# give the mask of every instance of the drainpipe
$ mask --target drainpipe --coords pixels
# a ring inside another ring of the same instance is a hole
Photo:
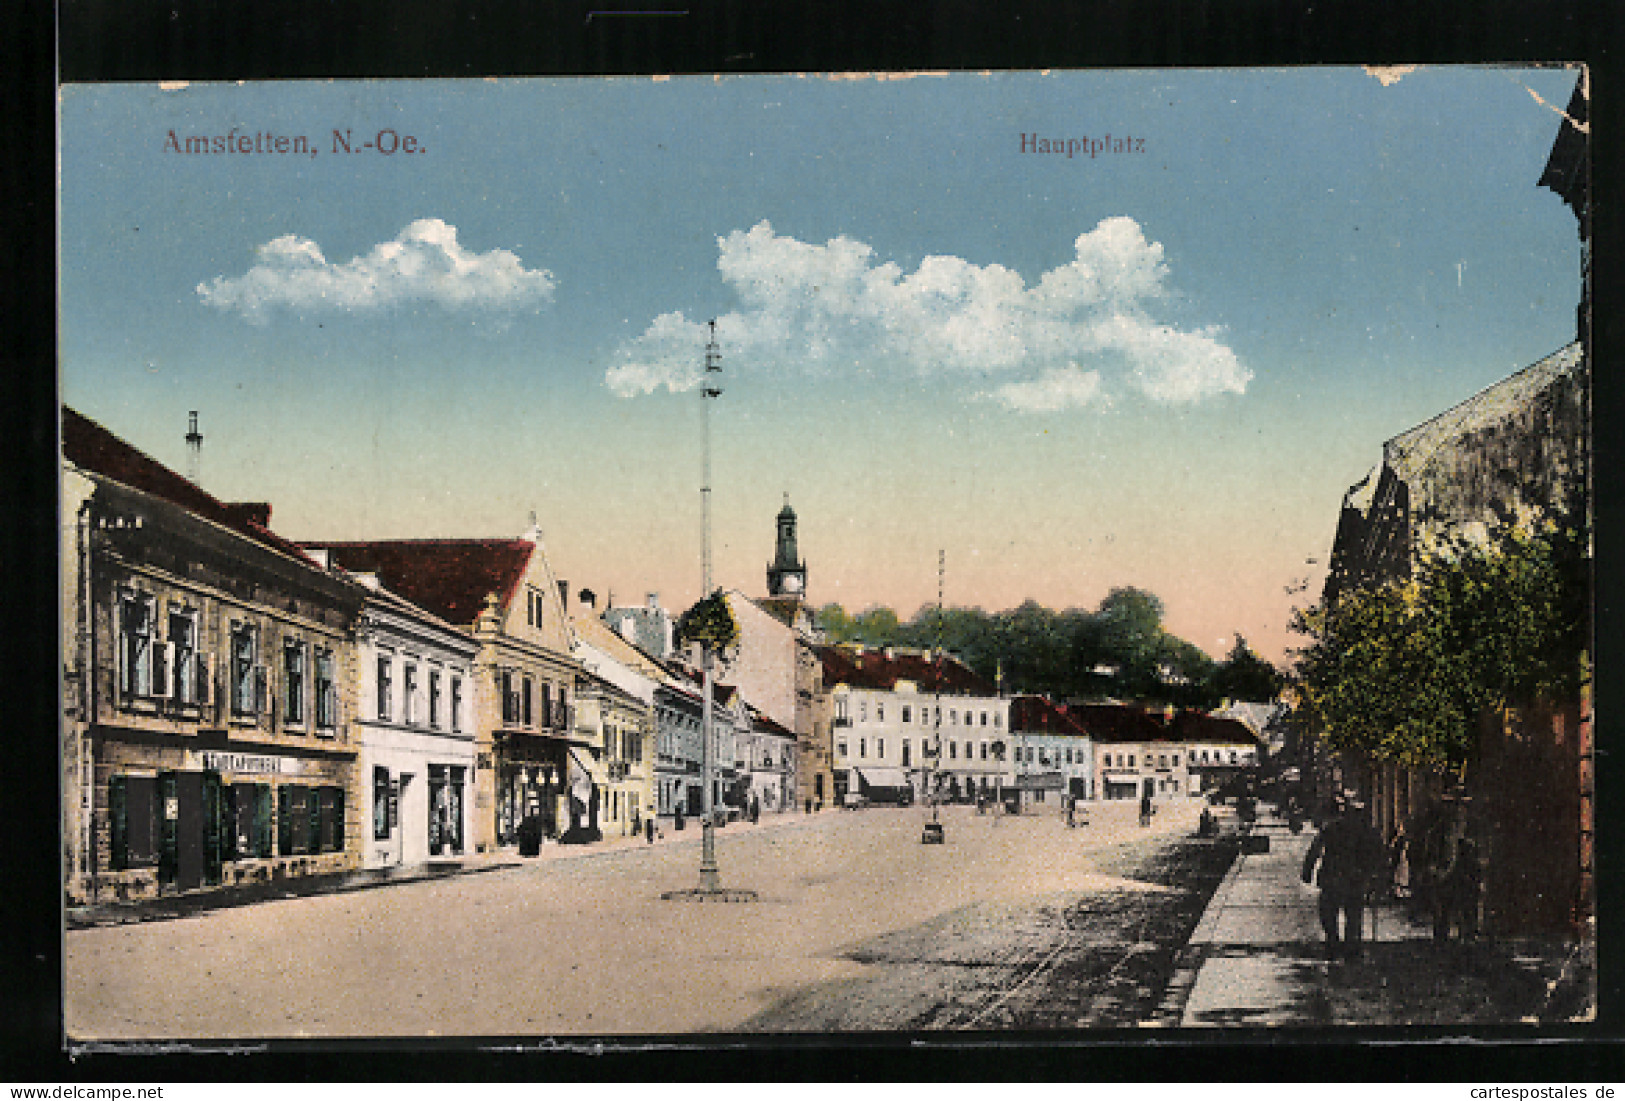
[[[76,546],[79,574],[78,622],[76,626],[77,662],[81,678],[81,729],[79,733],[80,799],[78,862],[77,874],[82,884],[88,880],[90,901],[99,900],[99,886],[92,846],[94,839],[94,763],[92,751],[95,716],[95,682],[94,616],[92,611],[88,519],[92,498],[88,496],[79,506],[76,519]]]

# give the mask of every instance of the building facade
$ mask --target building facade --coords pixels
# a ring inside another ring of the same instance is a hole
[[[332,562],[347,570],[376,574],[389,589],[472,635],[479,647],[474,663],[472,700],[475,740],[473,844],[478,852],[517,843],[526,823],[546,837],[574,839],[597,830],[598,801],[591,763],[592,739],[575,731],[572,696],[582,667],[572,655],[571,628],[567,617],[568,587],[554,577],[543,549],[539,529],[534,527],[519,539],[404,540],[324,544]]]
[[[370,591],[357,632],[357,736],[366,820],[362,865],[377,868],[459,858],[472,849],[472,784],[475,771],[473,664],[479,647],[467,633],[386,590],[373,574],[356,577]]]
[[[328,571],[268,528],[269,505],[226,505],[71,409],[63,408],[63,468],[64,842],[69,900],[127,899],[346,870],[358,865],[360,809],[353,702],[354,629],[366,596],[363,587]]]
[[[1066,800],[1088,800],[1095,797],[1095,766],[1093,744],[1085,729],[1066,709],[1043,697],[1027,695],[1011,698],[1009,715],[1012,773],[1011,784],[1020,810],[1061,810]]]

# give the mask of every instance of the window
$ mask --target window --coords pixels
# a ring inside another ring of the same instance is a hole
[[[259,696],[255,662],[256,654],[256,639],[254,629],[247,624],[233,623],[231,630],[231,688],[233,713],[240,716],[256,714]]]
[[[388,768],[375,767],[373,778],[373,819],[374,839],[379,840],[386,840],[390,837],[389,804],[390,782]]]
[[[866,758],[867,743],[866,739],[860,738],[859,743],[859,759]]]
[[[992,726],[996,729],[1001,727],[1002,719],[1002,715],[996,711],[991,718],[993,719]]]
[[[884,705],[877,702],[876,710],[877,712],[877,722],[884,722]]]
[[[541,692],[540,711],[541,725],[545,727],[551,725],[553,708],[552,683],[543,682]],[[527,706],[527,725],[529,720]]]
[[[376,699],[377,718],[381,721],[389,721],[391,717],[392,679],[392,657],[380,655],[377,660]]]
[[[499,688],[502,704],[502,721],[504,725],[512,725],[517,722],[518,712],[518,701],[513,685],[513,673],[509,670],[502,670],[499,674]]]
[[[844,760],[848,755],[848,743],[843,740],[838,742],[836,747],[837,751],[837,757]]]
[[[188,611],[172,611],[169,618],[169,640],[173,653],[173,695],[177,703],[191,704],[199,701],[197,678],[198,661],[196,652],[197,630],[195,613]]]
[[[305,646],[299,642],[288,642],[284,648],[284,687],[285,691],[284,712],[286,724],[301,725],[305,722],[305,701],[306,687],[305,664]]]
[[[1157,767],[1162,768],[1166,768],[1168,765],[1167,754],[1158,754],[1158,763]]]
[[[980,725],[984,726],[988,726],[988,713],[984,711],[980,713]]]
[[[877,738],[876,746],[878,759],[884,759],[885,755],[884,742],[884,738]]]
[[[152,598],[137,594],[124,595],[120,602],[120,685],[122,694],[128,697],[151,695],[153,686],[152,627]]]
[[[418,673],[417,666],[412,663],[405,663],[403,671],[403,722],[408,725],[415,725],[419,719],[417,711]]]
[[[1180,759],[1178,754],[1174,754],[1172,758],[1172,762],[1173,766],[1178,767],[1180,763]]]
[[[460,732],[461,728],[462,694],[462,679],[454,675],[451,679],[450,700],[450,713],[449,717],[450,729],[455,732]]]
[[[980,743],[980,750],[979,755],[982,760],[986,760],[988,757],[988,744],[985,740]]]
[[[949,724],[952,725],[957,723],[957,709],[950,709],[949,714]]]
[[[1128,767],[1135,767],[1136,764],[1135,755],[1131,754],[1128,757]]]
[[[950,739],[948,745],[949,755],[950,759],[957,759],[958,753],[958,743]]]
[[[429,674],[428,701],[428,726],[438,730],[440,723],[441,674],[439,670],[431,670]]]
[[[1236,753],[1233,749],[1229,753],[1229,763],[1236,764]]]
[[[911,716],[911,709],[909,705],[903,705],[902,710],[902,722],[906,724],[912,721]]]
[[[337,715],[337,704],[334,659],[331,649],[321,648],[316,651],[316,723],[319,728],[330,729],[336,725]]]
[[[859,721],[865,723],[868,721],[868,709],[866,701],[860,701],[859,706]]]

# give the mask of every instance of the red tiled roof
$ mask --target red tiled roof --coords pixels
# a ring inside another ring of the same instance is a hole
[[[1053,702],[1040,696],[1013,696],[1010,705],[1009,729],[1014,733],[1042,733],[1087,736],[1087,731],[1075,717]]]
[[[270,504],[230,504],[222,502],[185,477],[169,469],[69,406],[62,406],[62,448],[64,458],[84,470],[99,474],[113,481],[167,501],[313,567],[317,564],[298,546],[268,529]]]
[[[1066,713],[1082,726],[1096,742],[1143,742],[1169,739],[1169,733],[1166,727],[1163,713],[1121,704],[1074,704],[1066,706]]]
[[[904,653],[894,652],[889,656],[884,650],[865,649],[858,650],[830,646],[818,648],[824,669],[824,685],[846,684],[852,687],[892,690],[900,679],[913,681],[921,691],[934,692],[940,690],[951,694],[992,696],[994,687],[978,676],[958,659],[948,655],[937,658],[917,651]]]
[[[1217,716],[1193,711],[1185,711],[1177,714],[1171,726],[1172,736],[1180,741],[1195,741],[1256,746],[1259,740],[1245,724],[1234,718]]]
[[[393,592],[459,626],[471,626],[485,606],[486,594],[496,592],[501,608],[506,608],[527,568],[536,544],[524,539],[429,539],[305,544],[308,548],[326,548],[333,564],[355,573],[374,573]]]

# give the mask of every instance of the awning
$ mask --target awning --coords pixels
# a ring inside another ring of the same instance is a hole
[[[1102,774],[1103,782],[1118,784],[1138,784],[1141,778],[1138,773],[1127,773],[1107,771]]]
[[[899,768],[883,768],[862,768],[856,770],[861,782],[865,787],[888,788],[898,788],[913,787],[906,771]]]

